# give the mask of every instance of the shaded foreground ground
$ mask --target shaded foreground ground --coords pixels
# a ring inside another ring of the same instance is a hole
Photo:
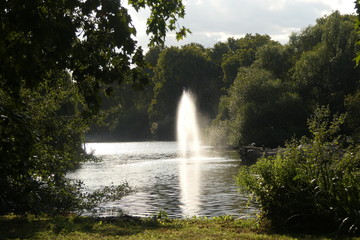
[[[2,216],[0,219],[0,239],[72,239],[76,240],[91,239],[195,239],[281,239],[333,239],[332,237],[326,236],[292,235],[283,235],[270,233],[260,226],[256,220],[236,220],[230,217],[218,217],[210,219],[200,218],[192,218],[183,220],[175,219],[169,219],[165,217],[143,218],[144,219],[130,217],[112,218],[57,217],[51,218],[17,217],[19,216]]]

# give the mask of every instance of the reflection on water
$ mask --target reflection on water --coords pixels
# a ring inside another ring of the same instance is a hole
[[[200,215],[201,210],[200,191],[201,174],[200,167],[200,161],[196,159],[183,159],[180,165],[179,175],[181,203],[180,207],[182,211],[182,215],[189,216]]]
[[[102,206],[106,211],[99,215],[112,215],[108,210],[115,208],[120,208],[127,214],[139,216],[148,216],[162,210],[166,211],[171,217],[209,216],[232,215],[238,217],[252,217],[258,212],[256,203],[249,203],[247,197],[239,194],[233,178],[237,173],[241,160],[214,156],[194,159],[187,159],[177,158],[177,146],[175,142],[137,142],[135,143],[86,143],[87,152],[94,150],[96,155],[102,158],[102,162],[85,163],[79,170],[68,175],[68,177],[82,180],[86,186],[89,192],[111,184],[120,184],[126,181],[135,189],[134,193],[119,200]]]

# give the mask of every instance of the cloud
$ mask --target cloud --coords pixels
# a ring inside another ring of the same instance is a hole
[[[315,24],[316,19],[332,12],[338,9],[342,13],[350,13],[354,12],[354,4],[352,0],[247,0],[184,0],[186,11],[185,19],[179,20],[179,26],[186,26],[193,32],[189,37],[184,40],[177,42],[173,33],[169,33],[166,43],[168,45],[183,45],[192,42],[200,43],[206,47],[210,47],[219,41],[223,41],[232,36],[236,38],[241,37],[248,33],[268,34],[275,40],[285,43],[288,41],[288,36],[293,32],[297,32],[306,27]],[[140,44],[144,46],[147,44],[148,38],[145,33],[146,11],[134,17],[134,22],[138,30],[138,39]]]

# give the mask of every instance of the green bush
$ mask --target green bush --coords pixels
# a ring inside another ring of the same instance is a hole
[[[84,133],[87,129],[89,119],[82,117],[80,109],[85,108],[83,101],[67,74],[64,73],[40,84],[32,90],[25,87],[21,89],[19,97],[16,101],[0,88],[0,204],[0,215],[12,213],[19,214],[49,214],[53,215],[92,209],[103,202],[119,199],[130,191],[130,187],[126,184],[108,187],[93,193],[85,193],[81,182],[71,180],[66,177],[67,172],[76,169],[83,162],[96,160],[93,156],[86,153],[82,146]]]
[[[274,157],[263,158],[250,167],[242,166],[237,177],[237,182],[242,192],[250,192],[262,206],[262,214],[271,221],[274,228],[293,231],[310,232],[333,232],[349,234],[360,234],[360,146],[349,146],[345,148],[341,136],[336,135],[345,118],[344,115],[336,116],[330,121],[330,110],[325,107],[319,107],[308,121],[309,129],[312,137],[289,141],[285,148]]]

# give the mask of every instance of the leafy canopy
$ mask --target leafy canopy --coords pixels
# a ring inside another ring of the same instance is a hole
[[[91,0],[87,1],[75,0],[66,0],[58,1],[54,0],[36,1],[12,0],[0,2],[1,29],[0,36],[0,87],[14,95],[18,95],[22,84],[26,87],[33,87],[45,80],[47,75],[51,72],[66,70],[72,73],[73,82],[77,85],[89,104],[97,105],[94,95],[98,91],[102,83],[121,82],[128,73],[136,78],[140,74],[139,70],[130,66],[143,66],[143,56],[141,48],[134,39],[136,32],[127,9],[117,0]],[[150,45],[163,43],[167,31],[177,29],[176,21],[185,15],[184,6],[180,0],[167,1],[159,0],[142,1],[129,1],[130,6],[138,10],[146,7],[150,8],[151,13],[147,23],[147,33],[151,35],[150,40]],[[183,27],[177,31],[177,38],[183,38],[189,30]]]
[[[21,213],[53,213],[66,212],[91,206],[100,199],[109,200],[114,195],[120,197],[128,192],[128,186],[122,185],[84,196],[81,191],[81,184],[73,182],[66,178],[66,172],[75,168],[82,162],[93,159],[84,152],[81,145],[92,118],[99,113],[99,107],[104,96],[111,92],[108,84],[124,82],[131,78],[135,85],[142,85],[145,80],[145,72],[141,69],[145,64],[142,50],[135,40],[136,32],[127,8],[118,0],[6,0],[0,2],[0,136],[0,214],[12,212]],[[176,21],[184,16],[184,6],[180,0],[153,0],[129,1],[129,6],[139,10],[146,7],[150,8],[147,33],[150,34],[150,45],[163,43],[167,31],[177,30],[177,38],[184,37],[189,31],[185,28],[177,28]]]

